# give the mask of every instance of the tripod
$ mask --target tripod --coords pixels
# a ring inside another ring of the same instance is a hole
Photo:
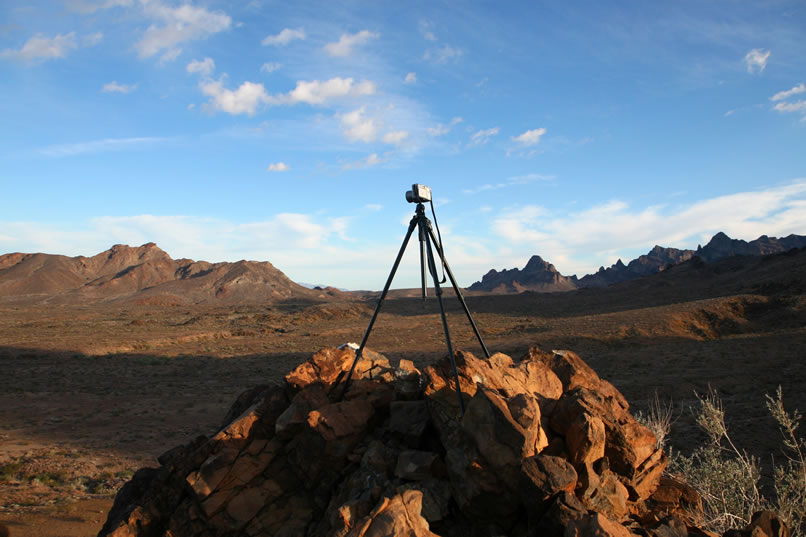
[[[448,264],[444,256],[442,246],[436,239],[430,221],[425,214],[425,209],[423,203],[417,203],[415,214],[410,222],[408,230],[377,304],[361,343],[355,355],[342,392],[342,398],[346,393],[356,365],[361,356],[374,324],[415,227],[419,230],[422,297],[426,297],[426,264],[433,279],[435,292],[439,303],[442,323],[457,391],[461,413],[464,415],[464,403],[444,306],[432,245],[434,244],[441,263],[466,314],[470,324],[487,358],[490,356]]]

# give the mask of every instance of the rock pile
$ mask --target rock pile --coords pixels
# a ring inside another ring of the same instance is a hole
[[[519,362],[501,353],[485,361],[463,351],[455,354],[467,412],[461,417],[455,385],[447,359],[420,372],[407,359],[394,366],[383,356],[366,349],[343,399],[341,379],[355,357],[352,348],[322,350],[287,375],[282,385],[258,386],[238,396],[218,433],[169,450],[159,458],[162,467],[140,469],[120,491],[99,536],[184,537],[276,536],[371,537],[600,535],[617,537],[630,535],[663,536],[709,535],[695,527],[701,502],[694,490],[662,475],[667,462],[652,433],[630,415],[627,401],[613,385],[599,377],[572,351],[545,353],[534,347]]]

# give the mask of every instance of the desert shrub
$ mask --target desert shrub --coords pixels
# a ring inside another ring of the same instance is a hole
[[[656,448],[660,449],[664,448],[672,425],[675,420],[673,403],[670,399],[669,403],[661,402],[658,393],[655,392],[654,399],[649,402],[647,413],[645,415],[642,411],[638,411],[635,416],[637,421],[649,429],[656,436]]]
[[[698,425],[708,436],[706,443],[696,448],[690,456],[677,454],[672,458],[671,471],[679,475],[702,495],[705,519],[704,523],[707,528],[722,533],[728,529],[747,526],[754,512],[764,508],[765,502],[759,488],[760,472],[758,460],[736,447],[727,432],[724,410],[716,392],[712,390],[703,397],[697,395],[700,407],[696,419]]]
[[[806,517],[806,460],[803,455],[806,450],[806,440],[797,437],[796,432],[801,420],[801,414],[796,410],[790,415],[784,408],[781,388],[779,385],[775,398],[766,394],[766,402],[768,410],[776,421],[782,434],[786,460],[784,464],[774,465],[774,485],[776,497],[776,509],[781,516],[793,530],[793,535],[801,535]]]
[[[797,410],[790,414],[784,408],[780,386],[775,398],[767,395],[767,407],[782,433],[786,457],[785,464],[776,464],[773,459],[774,497],[769,499],[762,495],[760,461],[735,445],[729,435],[725,423],[725,413],[717,393],[711,389],[705,397],[697,395],[699,406],[696,417],[697,424],[708,436],[707,441],[688,456],[677,453],[671,454],[670,472],[682,478],[702,495],[706,529],[722,533],[731,528],[743,528],[749,523],[753,513],[763,509],[773,509],[786,521],[792,532],[792,537],[804,535],[803,525],[806,520],[806,441],[796,435],[801,416]]]

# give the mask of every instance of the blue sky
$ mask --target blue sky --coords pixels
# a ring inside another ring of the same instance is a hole
[[[0,6],[0,250],[92,256],[118,242],[133,245],[154,241],[172,256],[213,261],[268,260],[295,280],[354,288],[382,288],[414,208],[403,197],[414,182],[432,186],[448,259],[462,286],[479,279],[488,269],[522,267],[534,253],[555,264],[562,273],[582,275],[648,251],[654,244],[692,249],[720,230],[740,239],[806,233],[806,6],[802,1],[560,2],[181,2],[170,0],[68,0],[64,2],[3,2]],[[412,248],[399,272],[394,286],[418,286],[417,254]]]

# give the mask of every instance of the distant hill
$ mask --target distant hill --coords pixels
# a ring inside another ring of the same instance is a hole
[[[522,270],[516,268],[503,270],[499,272],[493,269],[483,276],[482,280],[471,285],[467,290],[476,291],[487,291],[495,293],[517,293],[525,291],[550,292],[573,290],[577,288],[577,277],[567,277],[560,274],[553,265],[545,261],[540,256],[534,255],[530,259]]]
[[[175,260],[153,243],[148,243],[138,247],[116,245],[106,251],[91,257],[72,257],[40,253],[13,253],[0,256],[0,303],[89,303],[101,301],[131,301],[147,304],[176,304],[218,302],[274,302],[291,299],[318,300],[328,299],[342,294],[334,289],[312,290],[296,284],[268,262],[245,261],[214,263],[184,259]]]
[[[562,276],[554,266],[537,256],[533,256],[522,270],[517,269],[491,270],[483,276],[482,280],[471,285],[468,289],[474,291],[486,291],[496,293],[518,293],[523,291],[544,292],[568,291],[581,288],[599,288],[659,273],[669,268],[696,258],[705,263],[712,263],[729,257],[740,256],[758,256],[786,252],[793,249],[806,247],[806,236],[790,235],[780,239],[764,235],[753,241],[747,241],[729,238],[725,233],[719,232],[704,246],[698,246],[696,250],[667,248],[656,245],[646,254],[632,260],[626,265],[619,259],[615,264],[608,268],[601,267],[596,273],[579,278],[575,276]]]

